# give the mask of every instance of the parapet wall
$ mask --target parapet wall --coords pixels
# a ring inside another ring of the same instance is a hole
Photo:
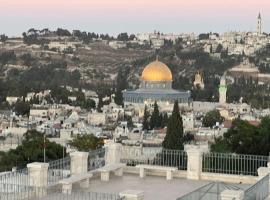
[[[241,184],[252,184],[256,183],[259,179],[260,178],[255,176],[239,175],[222,174],[218,173],[208,173],[202,172],[200,178],[201,176],[201,180],[210,181],[216,181],[228,183]]]

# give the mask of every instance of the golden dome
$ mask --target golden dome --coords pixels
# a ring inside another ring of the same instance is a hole
[[[142,73],[142,75],[141,79],[144,81],[162,82],[168,81],[172,81],[172,74],[170,70],[167,65],[157,60],[153,62],[152,62],[145,67]]]

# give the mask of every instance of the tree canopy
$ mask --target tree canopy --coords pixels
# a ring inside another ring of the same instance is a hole
[[[173,110],[172,115],[169,119],[167,128],[167,132],[165,138],[163,142],[163,147],[166,149],[173,149],[177,150],[177,149],[181,150],[184,148],[183,143],[184,143],[183,134],[183,123],[182,118],[180,115],[178,103],[178,101],[175,101]]]
[[[94,136],[93,134],[86,134],[84,135],[77,135],[69,144],[73,147],[77,149],[79,151],[88,151],[97,149],[101,148],[104,144],[103,140]]]
[[[3,34],[1,35],[0,36],[0,41],[4,43],[5,41],[6,43],[6,41],[8,38],[9,37],[4,34]]]
[[[157,102],[155,101],[154,105],[154,109],[151,116],[150,121],[150,129],[159,128],[161,127],[161,115],[160,115]]]
[[[0,157],[0,171],[10,170],[12,167],[16,166],[20,168],[25,167],[27,163],[36,162],[43,162],[44,160],[44,156],[43,152],[44,146],[45,145],[46,149],[46,160],[47,162],[53,160],[59,159],[63,157],[63,148],[61,145],[54,143],[56,142],[51,142],[47,139],[45,139],[45,143],[44,145],[44,138],[43,134],[34,130],[30,130],[25,134],[21,144],[16,149],[12,149],[7,152],[1,152]],[[65,153],[65,148],[64,150],[64,155]]]
[[[66,29],[58,28],[55,33],[59,36],[71,36],[71,33]]]
[[[199,40],[204,40],[209,39],[209,33],[203,33],[199,35]]]
[[[229,152],[241,154],[265,155],[268,155],[270,151],[270,117],[266,117],[261,120],[260,126],[256,126],[252,125],[246,121],[241,120],[237,119],[233,121],[232,126],[225,134],[224,132],[223,138],[220,137],[216,139],[215,144],[211,145],[211,150],[217,152]]]
[[[143,129],[146,130],[150,130],[162,128],[166,127],[168,123],[168,117],[167,113],[160,113],[159,110],[157,102],[155,102],[154,105],[154,109],[152,113],[149,112],[147,107],[146,105],[144,110],[143,125]]]
[[[16,60],[16,53],[15,55],[14,51],[4,51],[0,53],[0,64],[3,64],[4,65],[14,60]]]
[[[149,130],[149,124],[148,120],[150,115],[148,109],[146,105],[145,106],[144,110],[143,123],[143,130]]]
[[[23,115],[21,116],[28,115],[29,115],[30,109],[30,104],[27,102],[20,100],[19,100],[15,103],[14,108],[14,110],[17,115]]]
[[[116,86],[115,103],[119,105],[123,105],[123,98],[122,91],[125,89],[127,89],[128,85],[127,77],[130,70],[129,67],[123,66],[121,66],[118,71],[116,82],[117,85]]]
[[[123,41],[128,41],[129,39],[129,37],[127,33],[120,33],[117,37],[118,40]]]
[[[214,110],[212,111],[211,111],[207,113],[206,114],[204,117],[202,122],[204,127],[211,127],[211,128],[215,126],[218,121],[219,125],[221,123],[225,120],[224,119],[220,114],[218,110]]]

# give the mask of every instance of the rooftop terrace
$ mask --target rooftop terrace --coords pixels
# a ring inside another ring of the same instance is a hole
[[[102,182],[99,178],[91,179],[88,191],[93,192],[109,193],[113,193],[117,194],[128,189],[131,190],[139,190],[144,191],[144,196],[145,200],[174,200],[202,186],[207,184],[209,182],[203,181],[195,181],[189,180],[182,178],[176,178],[172,180],[167,181],[165,177],[152,176],[148,176],[142,179],[138,175],[128,174],[124,174],[124,176],[120,177],[113,176],[109,182]]]
[[[104,148],[88,152],[72,152],[68,157],[46,163],[29,163],[25,169],[14,171],[0,175],[0,200],[23,200],[27,199],[44,200],[139,200],[213,200],[219,200],[224,199],[233,200],[264,200],[269,194],[269,183],[270,163],[267,156],[242,155],[207,152],[207,148],[196,146],[186,146],[186,151],[154,148],[124,147],[116,142]]]

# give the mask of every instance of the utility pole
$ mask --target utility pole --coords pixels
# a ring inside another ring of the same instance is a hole
[[[44,135],[44,139],[43,137],[44,141],[42,142],[44,142],[43,146],[43,150],[44,156],[43,154],[44,158],[44,164],[46,161],[46,145],[45,141],[46,143],[45,132]]]
[[[65,143],[63,146],[63,160],[65,156]]]

